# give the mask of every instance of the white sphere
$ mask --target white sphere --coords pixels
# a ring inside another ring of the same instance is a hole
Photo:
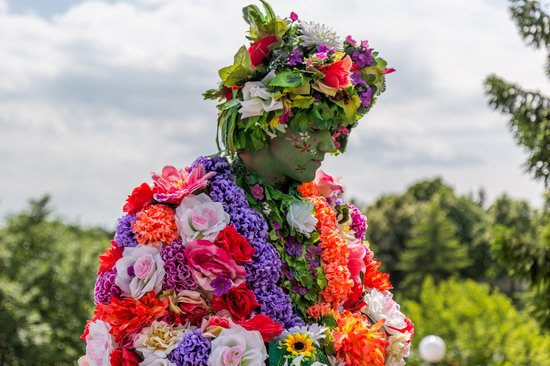
[[[445,354],[445,343],[441,337],[434,335],[430,335],[423,338],[420,342],[419,347],[419,351],[420,357],[423,361],[431,363],[440,361],[444,358]]]

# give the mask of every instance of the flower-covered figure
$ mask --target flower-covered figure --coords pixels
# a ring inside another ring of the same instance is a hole
[[[220,87],[206,92],[205,97],[221,100],[218,125],[223,147],[217,155],[199,158],[186,168],[167,166],[152,175],[152,182],[140,185],[128,196],[111,245],[101,257],[94,297],[96,309],[82,337],[86,342],[86,355],[79,362],[83,365],[247,366],[275,365],[296,366],[367,366],[404,365],[414,331],[411,321],[404,315],[390,293],[392,285],[365,240],[366,217],[356,206],[343,202],[341,182],[319,169],[326,155],[344,152],[349,134],[385,87],[384,76],[392,71],[366,41],[356,42],[350,35],[343,40],[328,26],[302,20],[293,12],[288,19],[278,18],[266,2],[261,0],[266,14],[253,4],[244,8],[244,18],[250,26],[251,46],[239,49],[233,65],[220,69]]]

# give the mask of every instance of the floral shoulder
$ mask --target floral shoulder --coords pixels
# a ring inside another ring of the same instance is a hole
[[[86,354],[89,365],[262,365],[268,358],[278,364],[291,361],[293,365],[384,365],[389,359],[400,363],[408,351],[413,328],[391,297],[389,277],[378,271],[378,265],[365,241],[366,217],[354,206],[343,202],[335,193],[341,193],[341,187],[328,176],[296,187],[288,195],[265,185],[222,157],[201,157],[184,170],[167,165],[160,173],[152,173],[152,184],[144,183],[132,191],[123,207],[124,214],[118,221],[112,245],[99,258],[100,265],[94,293],[95,311],[82,337],[86,342]]]

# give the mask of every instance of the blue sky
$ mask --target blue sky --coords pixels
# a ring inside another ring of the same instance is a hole
[[[164,0],[107,1],[31,0],[0,0],[0,168],[2,175],[0,195],[0,217],[25,207],[27,199],[51,192],[56,212],[71,220],[112,227],[128,193],[165,164],[188,166],[197,155],[215,153],[216,104],[202,100],[201,93],[217,84],[217,70],[231,63],[233,54],[245,42],[241,8],[250,1]],[[522,171],[526,154],[514,144],[505,117],[488,108],[481,81],[492,72],[526,87],[550,93],[543,71],[545,55],[525,46],[510,18],[505,0],[451,1],[424,0],[354,1],[303,0],[295,2],[272,0],[276,12],[283,17],[295,10],[302,19],[318,21],[332,26],[338,33],[366,39],[398,71],[388,77],[388,90],[352,135],[347,154],[327,159],[324,170],[343,179],[347,195],[368,203],[382,194],[399,192],[417,180],[440,176],[463,195],[485,187],[490,200],[503,193],[541,205],[543,186]]]

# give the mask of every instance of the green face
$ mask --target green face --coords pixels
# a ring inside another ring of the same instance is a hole
[[[332,136],[328,129],[319,129],[311,128],[304,132],[297,132],[288,127],[285,134],[269,141],[268,146],[269,151],[274,161],[278,164],[275,168],[279,175],[300,182],[310,182],[314,179],[316,171],[321,165],[326,153],[336,152],[337,149],[333,141]]]

